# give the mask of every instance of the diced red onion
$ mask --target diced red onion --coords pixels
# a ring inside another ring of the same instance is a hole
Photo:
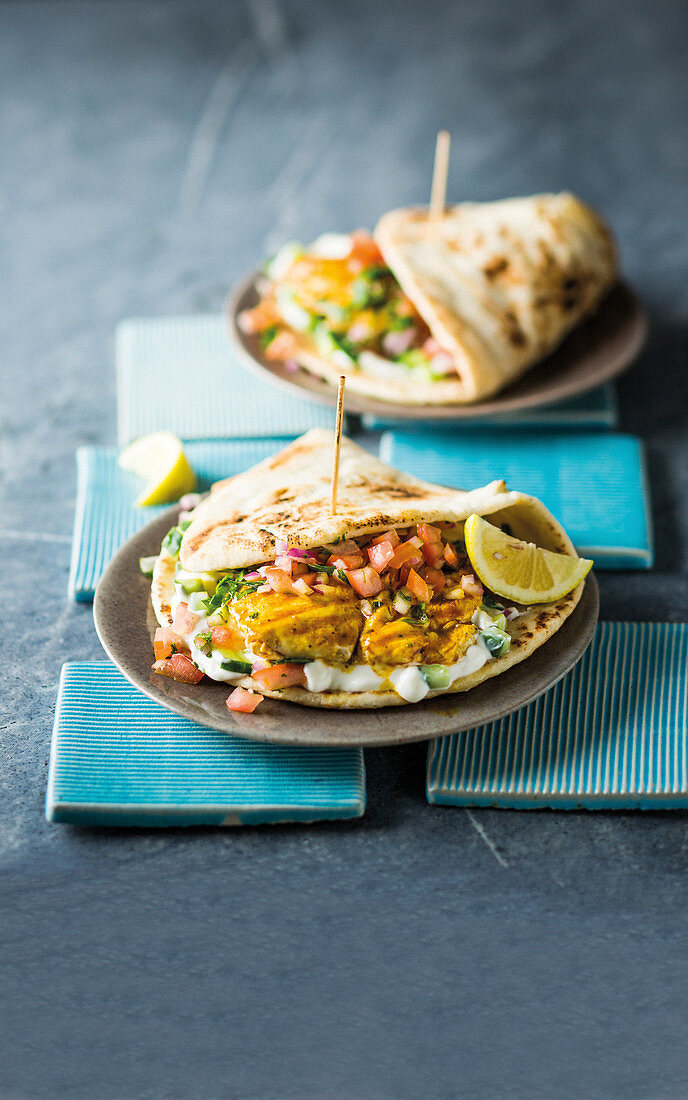
[[[285,370],[290,373],[297,373],[300,369],[300,365],[298,361],[292,358],[288,358],[290,359],[285,360],[283,364]]]
[[[202,495],[198,493],[186,493],[179,501],[180,508],[185,511],[190,511],[196,508],[202,499]]]
[[[261,575],[258,571],[252,571],[252,572],[245,574],[245,579],[250,580],[255,580],[260,579]]]
[[[441,374],[448,374],[456,372],[456,365],[451,355],[445,352],[441,352],[432,356],[431,363],[431,368],[434,373]]]
[[[264,584],[259,587],[256,590],[257,593],[266,593],[274,591],[270,584]]]
[[[253,662],[252,667],[252,672],[256,672],[269,667],[268,662],[262,659],[258,658]]]
[[[348,339],[354,343],[361,343],[367,340],[374,334],[369,323],[364,320],[356,320],[350,327],[347,332]]]
[[[307,596],[312,594],[313,590],[307,583],[303,577],[299,577],[296,581],[293,582],[293,587],[294,591],[301,595],[305,595]]]
[[[408,350],[417,335],[417,330],[414,326],[410,326],[405,329],[386,333],[382,340],[382,347],[390,356],[399,356]]]
[[[461,586],[465,594],[470,596],[479,597],[483,595],[484,590],[482,584],[478,581],[476,579],[473,574],[466,574],[461,576]]]

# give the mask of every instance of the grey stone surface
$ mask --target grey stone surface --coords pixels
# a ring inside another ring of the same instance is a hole
[[[114,442],[113,330],[121,317],[219,308],[229,284],[284,238],[372,223],[385,208],[426,197],[435,130],[448,125],[454,134],[449,197],[483,199],[567,186],[604,210],[619,236],[625,270],[651,307],[653,332],[646,353],[620,384],[622,428],[647,440],[658,563],[652,574],[601,574],[602,617],[685,620],[688,614],[688,453],[686,360],[687,13],[680,0],[571,2],[329,2],[163,3],[0,3],[0,193],[2,197],[2,594],[7,676],[2,700],[0,1096],[41,1098],[416,1098],[679,1098],[688,1095],[687,816],[681,813],[597,814],[441,810],[424,804],[424,747],[367,753],[369,810],[359,824],[226,831],[118,832],[47,826],[42,808],[57,675],[63,660],[101,657],[89,607],[68,605],[66,587],[74,497],[74,449],[80,442]]]

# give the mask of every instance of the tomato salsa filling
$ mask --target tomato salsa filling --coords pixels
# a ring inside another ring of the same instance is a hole
[[[400,368],[434,380],[457,374],[453,357],[442,349],[387,265],[374,239],[361,229],[349,235],[325,234],[307,250],[295,242],[287,245],[266,265],[266,277],[261,283],[261,300],[254,308],[240,313],[238,321],[243,332],[259,336],[266,357],[298,369],[304,340],[342,369],[360,369],[379,374],[398,374]]]
[[[507,622],[520,613],[484,590],[466,557],[461,525],[423,523],[307,549],[295,548],[278,541],[274,559],[255,567],[212,573],[189,573],[178,561],[184,524],[170,530],[160,551],[174,560],[174,597],[171,604],[172,625],[157,628],[153,671],[186,683],[198,683],[204,676],[232,683],[251,676],[252,684],[271,692],[295,686],[311,691],[395,691],[407,701],[416,701],[508,652],[511,640]],[[258,692],[239,687],[228,698],[229,709],[251,711],[261,702]]]

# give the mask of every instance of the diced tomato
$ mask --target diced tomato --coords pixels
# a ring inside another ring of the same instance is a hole
[[[180,648],[183,644],[182,639],[176,634],[174,630],[168,627],[160,627],[156,629],[154,640],[154,651],[156,660],[161,660],[171,656],[173,652],[173,647]]]
[[[266,581],[275,592],[292,592],[292,579],[290,575],[282,569],[274,567],[268,567],[265,572]]]
[[[338,569],[349,570],[354,570],[360,568],[363,564],[363,555],[358,549],[355,553],[339,553],[335,555],[331,555],[328,560],[328,564],[333,566]]]
[[[356,230],[351,235],[352,248],[347,259],[347,266],[351,272],[357,273],[369,267],[384,265],[383,257],[375,241],[369,233],[364,230]]]
[[[303,666],[299,664],[286,663],[272,666],[252,672],[253,679],[262,687],[269,690],[275,690],[294,685],[305,685],[306,681]]]
[[[448,542],[444,547],[443,551],[446,562],[451,565],[456,565],[458,562],[458,557],[454,549]]]
[[[249,691],[241,687],[236,687],[228,696],[226,702],[227,708],[231,711],[246,713],[252,713],[263,700],[265,698],[261,694]]]
[[[399,546],[400,539],[395,529],[391,529],[372,540],[371,545],[378,545],[384,542],[390,542],[393,547]]]
[[[445,564],[444,551],[441,542],[432,543],[424,542],[422,549],[423,557],[430,567],[438,568]]]
[[[484,589],[481,583],[475,578],[473,574],[464,574],[461,578],[461,587],[466,595],[479,598],[483,595]]]
[[[263,331],[273,325],[279,323],[281,319],[276,307],[275,301],[271,298],[266,298],[252,309],[241,312],[238,317],[238,323],[241,330],[247,334],[254,334]]]
[[[199,621],[200,617],[194,613],[189,611],[187,602],[181,602],[178,606],[175,613],[173,624],[173,628],[178,634],[182,635],[190,633]]]
[[[346,575],[349,582],[356,592],[362,597],[368,597],[378,594],[382,589],[382,583],[379,575],[371,565],[365,567],[346,571]]]
[[[446,579],[445,574],[440,570],[429,565],[424,568],[423,574],[425,581],[434,589],[435,593],[439,592],[445,587]]]
[[[422,523],[417,526],[418,537],[419,536],[423,542],[433,543],[437,543],[441,541],[441,530],[433,525]]]
[[[408,576],[412,568],[411,563],[406,563],[398,570],[398,581],[400,587],[405,587]]]
[[[235,652],[243,650],[244,642],[242,635],[234,628],[221,625],[211,627],[211,642],[213,646],[226,651]]]
[[[393,556],[388,563],[389,568],[397,569],[407,562],[414,564],[419,564],[422,560],[422,555],[417,546],[410,539],[406,542],[402,543],[396,548]]]
[[[368,547],[368,553],[371,564],[376,569],[378,573],[382,573],[387,567],[389,562],[394,555],[395,551],[394,547],[391,542],[385,541]]]
[[[406,582],[406,586],[412,594],[416,596],[421,602],[428,602],[432,599],[433,593],[432,589],[419,575],[414,569],[411,569]]]
[[[297,337],[292,333],[286,330],[281,330],[267,346],[264,351],[266,358],[270,360],[280,360],[293,358],[298,356],[300,348]]]
[[[168,677],[179,682],[195,684],[203,678],[203,672],[187,657],[180,653],[175,653],[166,660],[156,660],[152,667],[153,671]]]

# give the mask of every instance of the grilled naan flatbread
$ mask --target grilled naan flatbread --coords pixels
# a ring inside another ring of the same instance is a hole
[[[499,391],[556,348],[567,334],[594,310],[616,279],[616,252],[610,231],[593,211],[572,194],[546,194],[487,203],[463,203],[448,209],[442,218],[431,221],[425,208],[398,209],[381,217],[374,236],[388,265],[439,343],[456,359],[458,379],[440,382],[439,401],[475,402]],[[409,379],[409,402],[413,398]]]
[[[278,539],[302,550],[330,543],[339,538],[359,536],[424,522],[447,521],[459,524],[474,512],[488,517],[497,525],[507,524],[514,537],[530,541],[549,550],[577,556],[569,537],[540,501],[519,492],[509,492],[502,480],[467,493],[420,481],[379,461],[347,438],[342,437],[337,514],[330,515],[330,473],[334,435],[321,429],[314,429],[271,458],[249,470],[219,484],[195,512],[181,543],[180,560],[183,568],[197,574],[259,565],[274,559]],[[561,600],[524,611],[513,625],[511,650],[503,656],[489,661],[479,669],[456,680],[445,691],[433,691],[426,697],[466,690],[524,660],[558,630],[580,600],[583,583]],[[238,681],[241,686],[306,705],[345,708],[402,705],[406,701],[394,691],[309,691],[301,687],[289,687],[271,693],[247,675]],[[171,626],[174,591],[174,561],[163,550],[155,568],[152,592],[154,609],[161,626]]]

